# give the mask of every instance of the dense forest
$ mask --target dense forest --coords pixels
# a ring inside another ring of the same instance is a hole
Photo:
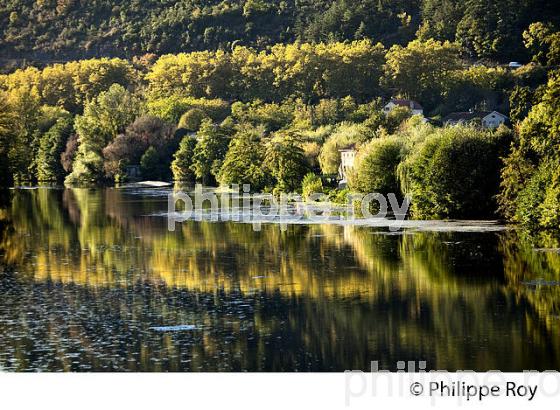
[[[0,75],[0,184],[63,183],[71,185],[121,183],[137,177],[214,185],[251,184],[253,190],[276,192],[324,193],[333,201],[344,201],[350,190],[412,196],[412,218],[502,218],[521,223],[533,231],[558,232],[560,225],[560,18],[551,1],[526,0],[519,3],[507,0],[341,1],[131,1],[34,1],[3,1],[0,12],[2,22],[1,53],[6,62]],[[353,147],[357,153],[354,169],[348,174],[348,189],[339,189],[335,183],[341,162],[340,149]],[[386,103],[396,97],[422,106],[424,115],[415,115],[406,105],[387,110]],[[508,120],[496,128],[484,127],[481,117],[495,111]],[[453,127],[446,119],[459,114],[471,119]]]
[[[49,62],[102,56],[130,58],[148,53],[160,54],[207,50],[231,50],[236,44],[261,49],[277,43],[338,41],[368,39],[389,46],[396,44],[404,45],[415,38],[456,41],[470,58],[486,58],[504,62],[510,59],[526,61],[528,56],[523,46],[522,33],[534,21],[559,25],[556,0],[264,0],[0,0],[0,56],[7,62],[23,59]]]

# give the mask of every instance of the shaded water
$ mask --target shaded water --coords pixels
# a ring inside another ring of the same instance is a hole
[[[381,361],[382,367],[395,370],[397,360],[425,360],[429,369],[503,370],[507,371],[560,369],[560,254],[553,250],[536,250],[511,231],[489,232],[448,232],[408,229],[396,235],[378,227],[292,224],[284,233],[278,225],[264,225],[259,233],[244,223],[185,222],[169,233],[165,218],[153,216],[167,209],[166,191],[102,189],[37,189],[6,191],[0,201],[0,369],[20,371],[338,371],[369,368],[371,360]],[[173,331],[166,331],[166,326],[184,326]]]

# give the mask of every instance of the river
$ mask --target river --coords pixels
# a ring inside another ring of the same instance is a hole
[[[374,360],[382,368],[395,370],[398,361],[426,361],[426,369],[483,371],[493,369],[508,371],[560,369],[560,253],[555,249],[536,249],[513,229],[478,229],[475,222],[471,229],[441,229],[445,223],[390,232],[387,228],[344,224],[289,224],[284,230],[277,224],[265,224],[256,232],[251,224],[236,222],[186,221],[171,232],[163,215],[167,209],[167,189],[54,189],[40,188],[3,191],[0,200],[0,370],[8,371],[342,371],[352,369],[368,370]]]

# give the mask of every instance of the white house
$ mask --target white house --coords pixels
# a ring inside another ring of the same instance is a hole
[[[492,111],[482,118],[482,125],[484,128],[491,129],[495,129],[499,127],[500,125],[505,123],[509,118],[506,116],[496,111]]]
[[[356,150],[354,145],[353,145],[339,151],[341,156],[341,163],[339,167],[339,177],[342,184],[346,183],[348,174],[354,167],[356,155]]]
[[[487,129],[495,129],[499,127],[499,125],[503,124],[510,118],[496,111],[470,111],[468,112],[458,112],[452,113],[445,117],[443,121],[445,125],[455,125],[473,123],[480,123],[481,126]]]
[[[404,99],[391,99],[383,108],[384,113],[387,114],[397,107],[405,107],[410,109],[413,115],[419,115],[423,116],[424,114],[423,107],[417,102],[412,100]]]

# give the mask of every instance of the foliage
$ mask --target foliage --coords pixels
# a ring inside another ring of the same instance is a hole
[[[364,193],[380,193],[385,195],[391,193],[400,196],[400,187],[397,178],[397,168],[404,155],[404,145],[402,140],[397,137],[386,137],[372,140],[360,149],[355,162],[354,171],[349,174],[349,186],[352,190]]]
[[[499,189],[499,174],[501,166],[501,159],[511,137],[511,132],[505,128],[500,128],[494,133],[470,127],[457,126],[440,129],[436,129],[414,148],[399,167],[399,175],[403,192],[412,196],[411,214],[416,218],[428,219],[437,218],[466,218],[491,217],[496,211],[495,197]]]
[[[541,21],[550,21],[558,23],[558,13],[551,13],[555,6],[553,0],[491,0],[422,0],[422,23],[418,34],[421,39],[429,39],[457,41],[468,55],[477,58],[490,58],[505,62],[513,60],[523,60],[524,54],[522,33],[532,22]]]
[[[526,118],[519,127],[519,135],[502,171],[502,188],[500,196],[500,207],[505,216],[511,220],[521,223],[532,230],[541,229],[547,229],[558,232],[558,216],[560,209],[559,193],[560,127],[560,73],[552,73],[544,95],[541,102],[533,107]]]
[[[168,97],[158,98],[152,98],[147,101],[147,109],[150,114],[158,117],[170,123],[178,124],[182,115],[191,110],[196,109],[201,111],[208,117],[217,122],[221,121],[230,114],[230,107],[228,103],[219,99],[211,99],[187,97],[174,95]]]
[[[386,55],[387,60],[384,81],[404,97],[421,101],[429,108],[435,107],[441,99],[447,87],[451,74],[460,67],[459,50],[458,45],[448,42],[440,42],[430,39],[424,42],[417,40],[411,42],[405,47],[397,45],[393,46]]]
[[[522,121],[528,114],[532,105],[533,101],[533,93],[529,87],[515,86],[510,93],[509,99],[510,109],[510,119],[512,123],[517,123]]]
[[[301,180],[308,171],[307,164],[301,144],[300,137],[292,131],[277,132],[272,139],[266,143],[265,159],[266,157],[265,167],[270,173],[275,182],[275,190],[281,192],[293,192],[301,188]]]
[[[423,40],[430,38],[453,41],[457,39],[470,54],[477,57],[490,57],[504,60],[520,54],[523,50],[521,33],[532,23],[538,21],[559,23],[554,0],[466,0],[398,0],[388,1],[366,0],[302,0],[296,1],[264,0],[145,0],[141,1],[107,0],[23,0],[2,2],[0,6],[0,50],[4,57],[44,60],[48,58],[63,60],[85,58],[102,55],[142,59],[145,53],[161,55],[183,51],[228,50],[241,47],[262,49],[277,43],[343,41],[374,39],[387,45],[404,44],[413,39],[416,31]]]
[[[204,119],[208,118],[204,112],[200,109],[196,108],[193,108],[183,114],[180,119],[178,124],[178,128],[193,132],[199,129]]]
[[[252,191],[259,191],[265,188],[270,181],[270,176],[264,164],[265,158],[265,151],[263,143],[264,133],[263,126],[257,128],[249,127],[245,127],[238,131],[230,142],[228,150],[220,170],[218,178],[221,184],[227,186],[234,184],[242,185],[249,184]]]
[[[527,30],[523,34],[524,44],[531,52],[533,61],[542,65],[556,66],[560,65],[560,31],[556,30],[553,24],[540,22],[536,22],[531,24]]]
[[[384,61],[384,47],[380,44],[373,44],[369,39],[347,43],[327,43],[311,44],[307,43],[277,44],[266,51],[259,52],[242,46],[235,47],[232,53],[227,53],[221,50],[196,52],[161,56],[146,76],[152,98],[160,98],[184,94],[197,98],[217,98],[247,101],[256,99],[279,102],[289,97],[302,98],[306,103],[323,98],[341,98],[351,95],[360,100],[375,97],[379,91],[379,82]]]
[[[321,150],[321,146],[317,141],[313,141],[302,142],[302,146],[308,167],[312,172],[320,173],[321,171],[319,161],[319,157]]]
[[[381,113],[380,108],[380,101],[376,100],[362,104],[358,104],[353,97],[349,96],[341,99],[322,99],[316,105],[308,106],[309,123],[313,126],[318,126],[333,125],[342,122],[362,122],[376,113]]]
[[[195,175],[191,168],[196,143],[196,139],[187,135],[182,140],[179,146],[179,148],[174,155],[173,161],[171,165],[171,169],[173,174],[173,179],[176,181],[187,181],[191,182],[195,180]]]
[[[37,160],[37,181],[59,181],[63,180],[65,173],[60,158],[65,149],[68,140],[73,132],[73,119],[67,116],[59,118],[56,122],[45,134],[41,136]]]
[[[105,176],[117,180],[122,181],[125,176],[126,165],[140,165],[142,157],[150,146],[158,151],[161,155],[159,159],[163,168],[169,167],[170,158],[176,148],[174,133],[174,127],[160,119],[152,116],[147,115],[139,117],[131,124],[127,127],[125,132],[116,136],[103,150]],[[160,172],[161,176],[166,173]]]
[[[103,163],[102,150],[108,144],[120,133],[124,131],[126,126],[131,123],[139,112],[139,103],[135,97],[121,86],[114,83],[106,92],[101,93],[96,98],[86,104],[83,115],[76,117],[75,124],[76,131],[79,136],[79,145],[73,166],[72,172],[66,179],[67,183],[93,182],[100,181],[103,177]]]
[[[351,193],[350,189],[346,188],[342,189],[333,189],[329,191],[329,200],[335,204],[348,205],[350,199],[349,197]]]
[[[258,100],[249,103],[235,102],[232,106],[232,117],[236,122],[250,124],[254,126],[263,125],[267,131],[275,131],[288,126],[294,121],[294,104],[289,101],[281,104],[275,103],[264,103]]]
[[[450,75],[449,82],[446,88],[443,106],[439,110],[444,114],[456,111],[467,111],[471,109],[486,110],[497,110],[501,112],[507,112],[508,100],[507,90],[514,88],[514,78],[510,71],[502,67],[489,67],[481,65],[478,65],[455,71]],[[517,83],[522,84],[522,80]]]
[[[319,161],[323,174],[328,175],[336,174],[340,165],[340,150],[364,141],[368,138],[367,134],[368,130],[364,127],[360,125],[343,123],[338,126],[332,134],[328,137],[321,150],[319,157]]]
[[[412,116],[412,113],[410,109],[406,107],[399,107],[394,108],[386,115],[381,119],[379,127],[382,127],[390,134],[395,132],[401,124]]]
[[[191,167],[197,179],[201,181],[204,185],[208,185],[216,181],[224,158],[226,154],[228,146],[228,137],[220,126],[215,125],[209,120],[204,120],[197,135],[198,141],[194,150],[193,161]]]
[[[38,126],[40,107],[39,97],[36,89],[23,86],[8,93],[6,103],[9,114],[5,116],[5,120],[9,118],[12,120],[9,124],[9,128],[6,133],[6,146],[8,170],[11,180],[18,183],[32,181],[36,174],[36,158],[39,142],[39,133]]]
[[[8,104],[6,94],[0,91],[0,186],[7,186],[11,184],[11,171],[9,161],[9,154],[12,141],[9,135],[10,128],[13,121],[13,115]]]
[[[52,65],[40,70],[34,67],[18,70],[6,76],[3,82],[4,88],[9,92],[23,86],[35,89],[40,103],[63,108],[70,112],[80,112],[85,102],[95,97],[100,93],[108,90],[111,85],[119,84],[126,88],[137,83],[137,74],[130,63],[121,59],[99,58]]]
[[[518,193],[514,218],[518,222],[533,231],[537,230],[540,228],[547,229],[558,230],[559,226],[560,195],[560,175],[559,168],[560,164],[557,160],[547,159],[542,162],[538,168],[531,176],[528,181]]]
[[[152,145],[143,154],[140,160],[140,169],[143,179],[161,180],[165,180],[168,174],[165,165],[161,160],[160,154],[158,152]]]
[[[302,194],[303,198],[307,200],[310,199],[311,195],[316,194],[323,194],[323,186],[322,181],[320,177],[313,173],[307,173],[303,179],[302,184]]]

